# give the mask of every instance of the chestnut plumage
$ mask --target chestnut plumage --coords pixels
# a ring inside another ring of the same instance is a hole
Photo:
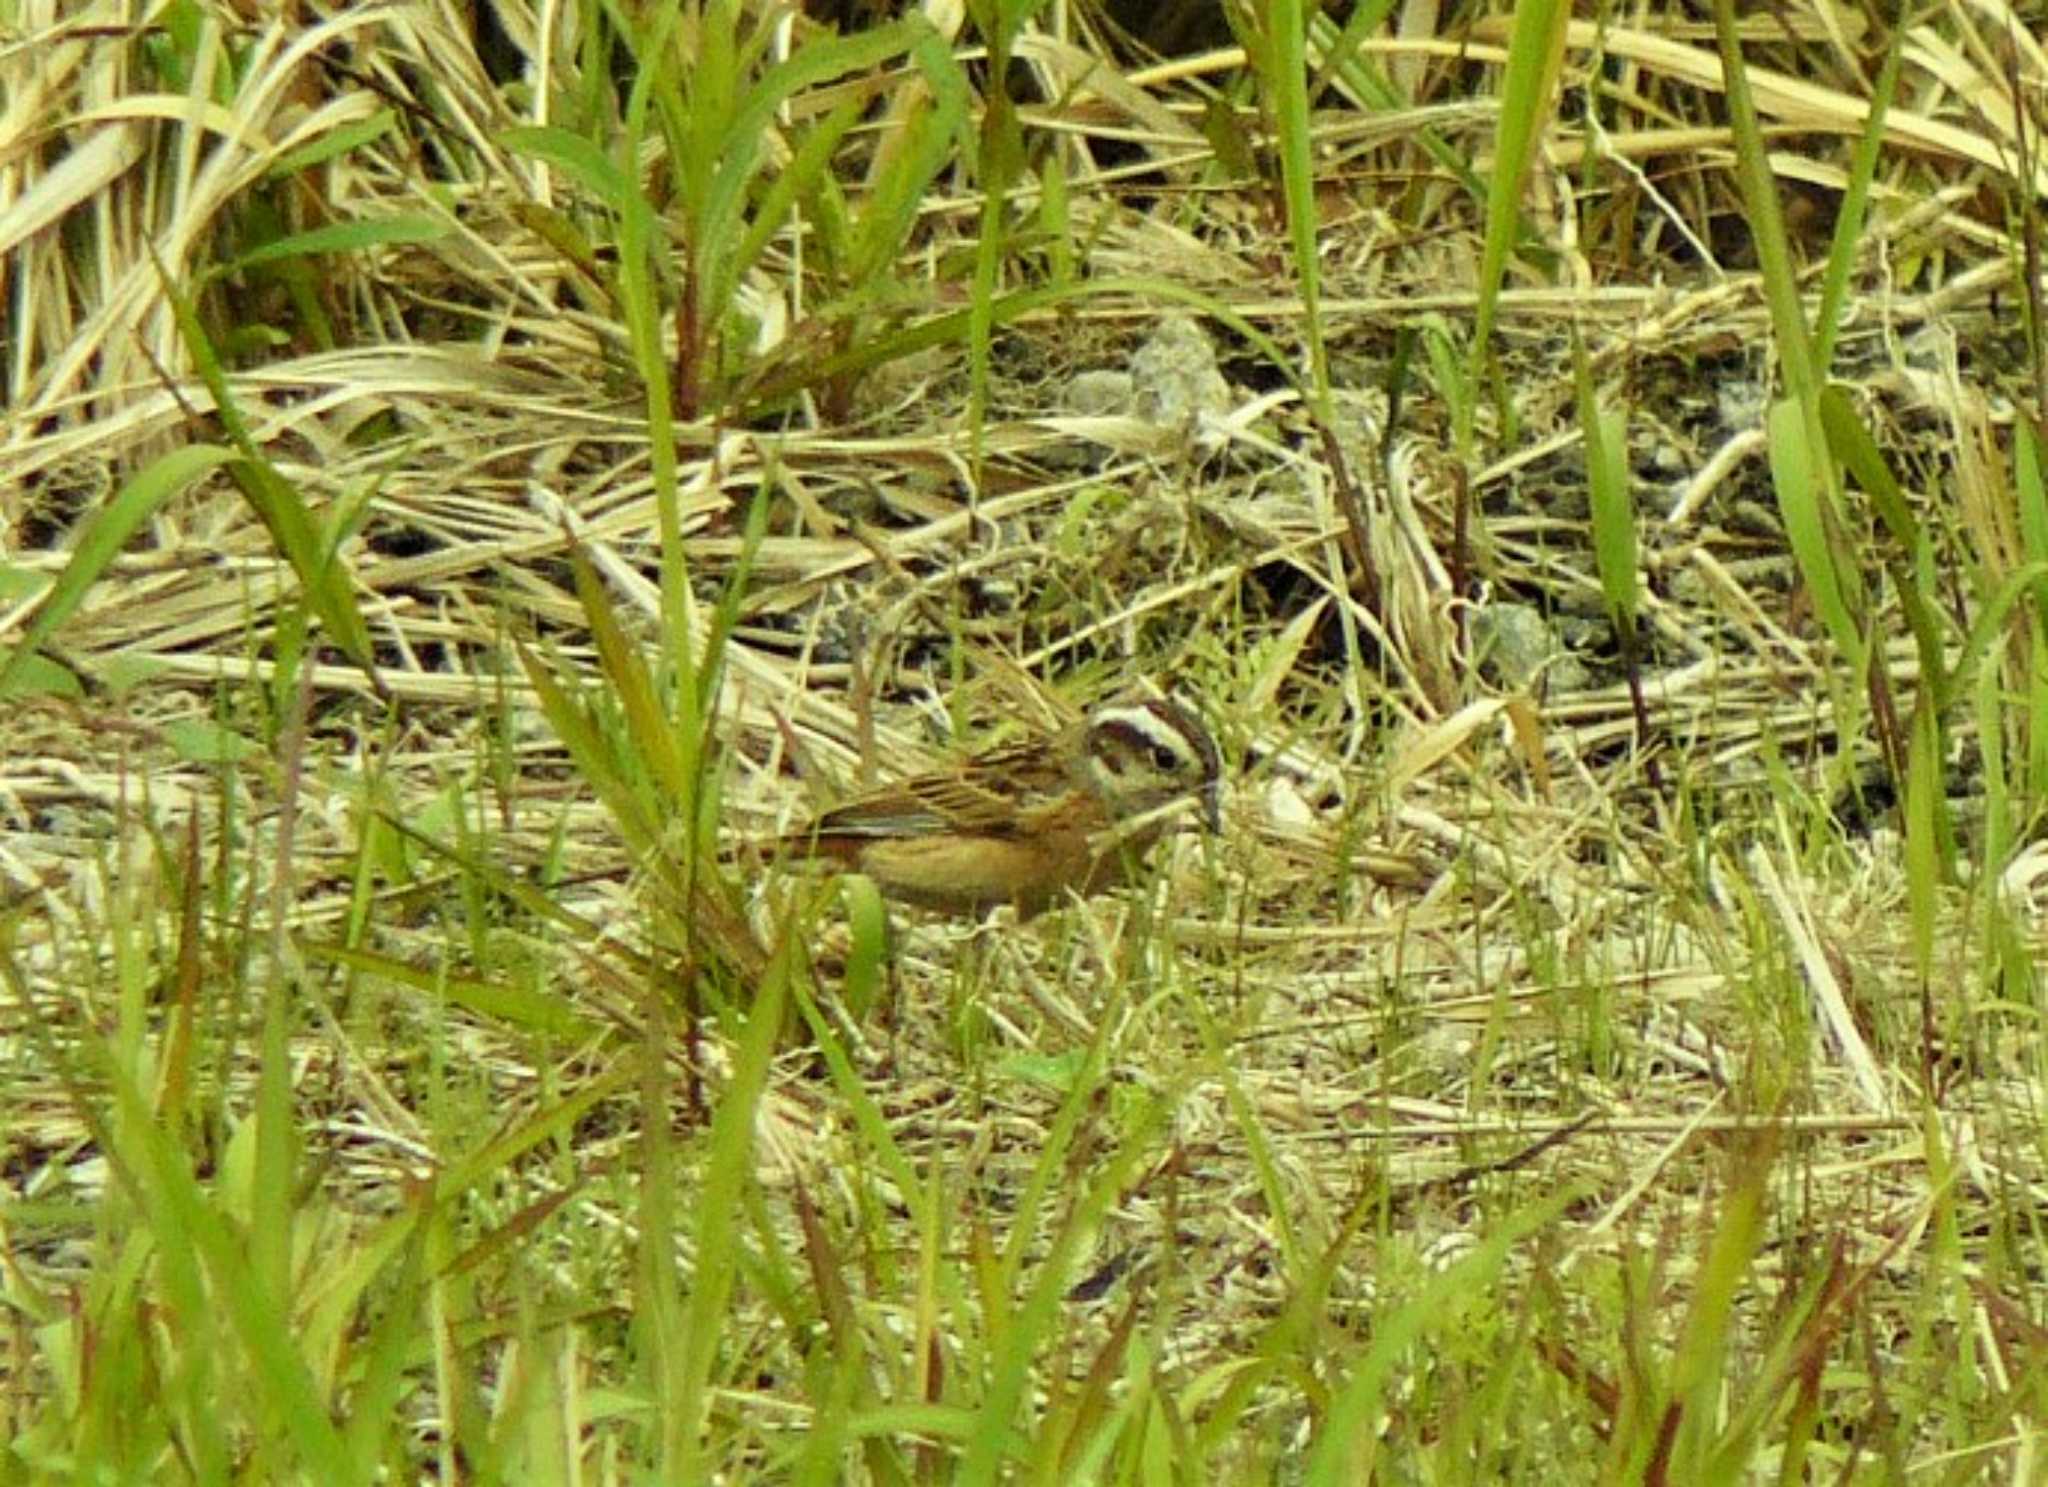
[[[912,777],[832,808],[778,844],[790,855],[828,860],[868,875],[890,898],[952,913],[978,913],[1005,903],[1032,915],[1074,893],[1086,895],[1114,886],[1171,823],[1175,802],[1193,800],[1211,831],[1218,827],[1220,756],[1210,732],[1193,712],[1168,700],[1142,699],[1107,703],[1063,733],[982,753],[950,770]]]

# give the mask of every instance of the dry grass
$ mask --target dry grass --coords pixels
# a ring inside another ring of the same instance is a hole
[[[493,81],[458,5],[421,4],[258,30],[204,9],[17,5],[0,36],[0,239],[8,310],[0,475],[10,645],[137,475],[182,446],[230,441],[159,274],[195,301],[249,435],[334,553],[370,650],[356,660],[246,492],[216,470],[150,502],[11,696],[5,716],[0,1411],[19,1471],[271,1475],[680,1476],[1071,1479],[1153,1468],[1174,1479],[2031,1480],[2048,1367],[2039,1294],[2048,1154],[2034,804],[2044,763],[2031,495],[2014,428],[2044,401],[2020,273],[2048,176],[2035,151],[2048,59],[1999,6],[1928,7],[1907,44],[1831,369],[1911,497],[1925,547],[1905,554],[1859,499],[1836,534],[1865,574],[1875,688],[1832,646],[1784,537],[1761,436],[1774,333],[1742,229],[1711,29],[1667,19],[1564,36],[1565,99],[1534,178],[1495,325],[1496,380],[1460,385],[1486,207],[1452,167],[1488,161],[1505,18],[1373,45],[1420,104],[1373,108],[1350,73],[1317,101],[1320,315],[1335,371],[1330,442],[1296,373],[1303,319],[1275,186],[1217,166],[1219,142],[1268,156],[1241,55],[1224,49],[1144,67],[1072,16],[1013,47],[1032,84],[1002,287],[1074,289],[1000,317],[982,367],[964,324],[985,217],[967,165],[940,174],[867,300],[778,237],[748,273],[750,344],[731,321],[667,454],[641,383],[660,317],[637,320],[607,211],[508,132],[617,101],[564,34],[548,75]],[[1151,883],[1020,927],[898,918],[880,982],[868,912],[747,848],[856,783],[1064,717],[1138,676],[1197,700],[1226,743],[1226,831],[1158,851]],[[1803,4],[1743,23],[1793,247],[1816,291],[1884,35],[1873,17]],[[1569,337],[1628,422],[1643,583],[1639,713],[1592,556]],[[637,836],[620,803],[675,804],[617,659],[600,654],[572,556],[665,687],[723,662],[705,717],[667,693],[696,809]],[[849,197],[883,168],[911,87],[898,72],[834,157]],[[1946,757],[1895,783],[1915,708],[1941,710]],[[1937,686],[1897,598],[1916,586],[1946,623]],[[590,754],[535,700],[534,670],[584,698]],[[365,222],[398,226],[264,262],[266,242]],[[790,103],[816,120],[854,86],[834,79]],[[1363,483],[1365,548],[1344,510],[1344,478]]]

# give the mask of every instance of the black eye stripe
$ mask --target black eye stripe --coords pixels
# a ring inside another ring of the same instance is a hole
[[[1165,746],[1128,721],[1112,719],[1098,723],[1095,731],[1097,739],[1105,745],[1105,751],[1117,756],[1143,757]]]
[[[1163,774],[1183,771],[1214,780],[1220,773],[1220,758],[1203,725],[1173,704],[1145,700],[1098,719],[1091,731],[1099,753],[1109,759],[1146,760]]]

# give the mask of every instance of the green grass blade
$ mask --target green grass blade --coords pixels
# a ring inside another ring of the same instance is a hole
[[[1473,382],[1482,386],[1499,295],[1509,256],[1521,232],[1520,204],[1529,168],[1554,111],[1570,7],[1555,0],[1523,0],[1515,6],[1507,69],[1501,85],[1499,129],[1495,141],[1495,162],[1489,181],[1472,348]]]
[[[713,1116],[701,1180],[696,1184],[695,1269],[684,1313],[677,1398],[664,1404],[673,1415],[672,1481],[693,1482],[704,1479],[703,1427],[710,1414],[713,1371],[727,1320],[727,1307],[737,1269],[737,1217],[744,1211],[743,1189],[753,1181],[753,1137],[793,975],[791,937],[785,934],[739,1030],[730,1079]]]
[[[1575,343],[1575,364],[1579,420],[1585,443],[1591,520],[1596,568],[1607,607],[1618,629],[1632,635],[1639,610],[1637,522],[1628,482],[1626,421],[1622,411],[1601,406],[1583,346]]]
[[[368,630],[355,600],[354,592],[332,546],[322,540],[310,511],[296,490],[278,472],[255,443],[193,305],[159,263],[158,272],[164,295],[171,305],[188,355],[214,400],[216,414],[242,458],[227,464],[228,471],[292,568],[329,637],[360,667],[381,693],[385,689],[376,671]]]
[[[430,217],[404,215],[375,220],[336,223],[275,239],[243,254],[214,271],[221,276],[242,269],[290,259],[357,252],[368,248],[434,242],[446,237],[450,229],[445,222]]]
[[[196,444],[173,451],[146,468],[83,522],[72,555],[50,590],[32,613],[21,639],[0,667],[0,697],[12,696],[32,658],[72,614],[142,525],[166,502],[198,478],[235,460],[234,452],[214,445]]]
[[[1865,644],[1859,620],[1850,605],[1851,585],[1838,564],[1826,507],[1825,469],[1830,453],[1809,436],[1813,431],[1804,411],[1795,400],[1783,399],[1773,404],[1767,416],[1767,440],[1770,471],[1788,541],[1817,613],[1832,640],[1859,676],[1863,670]]]

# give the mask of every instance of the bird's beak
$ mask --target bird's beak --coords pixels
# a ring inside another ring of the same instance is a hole
[[[1220,834],[1221,829],[1220,812],[1220,784],[1211,784],[1209,788],[1203,792],[1204,818],[1208,831],[1212,834]]]

